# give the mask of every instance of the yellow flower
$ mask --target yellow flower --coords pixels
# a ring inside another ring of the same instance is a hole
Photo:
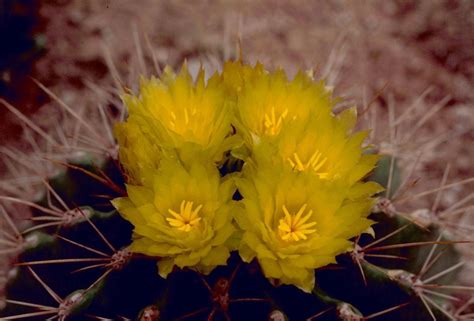
[[[158,265],[160,275],[166,277],[175,265],[180,268],[189,267],[206,274],[219,265],[225,265],[229,254],[228,240],[235,231],[232,221],[232,197],[235,191],[235,186],[231,179],[222,179],[218,171],[213,164],[206,163],[201,159],[186,167],[177,161],[163,159],[160,165],[160,169],[153,175],[153,183],[152,187],[127,185],[128,197],[116,199],[113,203],[123,217],[134,225],[134,238],[130,247],[131,251],[147,255],[160,257]]]
[[[120,137],[129,136],[129,127],[138,127],[148,141],[163,148],[180,150],[183,146],[194,145],[208,154],[211,160],[218,161],[222,158],[223,152],[229,149],[233,139],[229,138],[232,130],[231,121],[230,103],[226,98],[220,76],[216,74],[206,81],[204,70],[200,71],[195,82],[184,65],[180,73],[176,75],[169,68],[165,69],[164,73],[161,79],[152,78],[141,82],[139,95],[126,95],[124,100],[129,112],[129,117],[125,124],[119,125],[116,130],[116,135]],[[139,136],[127,137],[131,144],[138,145],[143,144]],[[141,160],[146,162],[150,160]]]
[[[347,251],[353,246],[349,239],[367,230],[373,224],[367,217],[373,204],[372,195],[381,189],[376,183],[360,183],[351,188],[345,180],[324,180],[315,175],[309,175],[305,172],[295,171],[283,164],[264,168],[245,165],[243,176],[237,183],[239,191],[243,197],[235,217],[237,222],[243,233],[239,251],[243,260],[247,262],[257,258],[267,278],[276,279],[285,284],[293,284],[306,291],[311,291],[314,286],[314,269],[335,262],[335,256]]]
[[[127,122],[116,124],[114,130],[119,147],[119,158],[126,175],[126,181],[131,184],[138,184],[140,185],[150,183],[151,174],[157,170],[162,155],[162,151],[158,144],[155,143],[156,138],[154,134],[150,132],[145,132],[149,128],[140,123],[140,119],[134,119],[134,116],[130,116]]]
[[[224,63],[223,71],[221,75],[223,83],[228,95],[232,95],[235,100],[239,94],[249,82],[254,81],[259,77],[260,77],[267,72],[262,64],[258,63],[253,67],[247,64],[245,64],[240,60],[235,61],[228,61]]]
[[[177,76],[168,69],[161,78],[142,82],[139,95],[124,97],[130,113],[127,121],[116,126],[116,136],[120,147],[119,156],[127,175],[127,196],[112,201],[120,213],[134,225],[134,237],[130,249],[135,252],[158,257],[159,274],[166,277],[174,267],[188,267],[207,274],[218,265],[225,265],[230,251],[237,247],[243,260],[248,262],[256,258],[268,278],[295,285],[308,292],[314,287],[314,269],[335,262],[336,256],[349,250],[353,245],[350,239],[366,231],[373,224],[367,217],[373,204],[372,195],[382,190],[378,184],[360,181],[374,166],[379,156],[364,154],[363,142],[368,132],[353,132],[356,119],[355,109],[349,109],[336,116],[332,112],[334,101],[322,82],[316,82],[307,74],[300,72],[290,81],[282,70],[269,72],[260,64],[252,67],[239,61],[226,63],[221,75],[215,75],[206,82],[203,70],[194,82],[185,66]],[[221,177],[216,165],[230,149],[236,157],[246,161],[239,177]],[[234,180],[243,198],[240,202],[231,201],[235,190]],[[233,218],[241,230],[236,231]]]
[[[262,166],[269,166],[272,161],[284,162],[296,171],[312,173],[324,179],[333,179],[344,178],[350,187],[373,169],[380,155],[365,154],[362,145],[367,135],[367,131],[362,131],[352,134],[353,128],[356,122],[356,108],[350,108],[336,116],[329,112],[324,112],[312,116],[305,122],[295,122],[293,126],[289,127],[276,138],[263,138],[260,143],[255,145],[253,151],[253,158]]]
[[[305,120],[311,115],[330,111],[332,104],[330,93],[326,91],[323,82],[314,82],[312,78],[303,72],[298,73],[293,80],[289,80],[282,69],[271,73],[266,71],[260,63],[253,68],[239,62],[225,64],[222,77],[227,86],[233,88],[236,94],[235,111],[236,115],[235,124],[239,134],[243,136],[250,146],[259,141],[262,137],[277,136],[285,128],[290,127],[296,122]]]

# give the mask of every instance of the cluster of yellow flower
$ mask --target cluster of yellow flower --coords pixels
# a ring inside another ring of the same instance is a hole
[[[315,82],[310,75],[301,72],[290,81],[283,71],[269,72],[259,64],[253,67],[237,61],[226,63],[222,71],[207,79],[203,71],[193,80],[185,65],[178,75],[167,69],[160,79],[144,80],[138,96],[127,96],[124,101],[129,110],[128,121],[116,125],[116,135],[120,149],[119,156],[126,175],[128,197],[116,199],[113,203],[120,213],[134,225],[134,240],[130,247],[132,251],[158,257],[159,274],[165,278],[175,267],[188,267],[207,274],[218,265],[225,265],[231,251],[237,250],[245,262],[257,259],[266,277],[285,284],[292,284],[310,292],[314,285],[314,269],[335,262],[335,256],[347,251],[354,245],[350,239],[368,230],[372,223],[367,217],[373,204],[373,195],[382,189],[378,184],[360,181],[375,165],[378,155],[365,154],[361,146],[368,132],[352,133],[356,120],[355,109],[349,109],[336,116],[332,112],[334,101],[322,82]],[[236,159],[243,161],[243,170],[222,176],[219,169],[222,165]],[[238,190],[240,200],[234,200]]]

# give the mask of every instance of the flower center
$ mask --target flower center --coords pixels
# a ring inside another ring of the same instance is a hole
[[[182,200],[180,207],[180,212],[178,213],[171,209],[168,209],[168,212],[173,216],[166,219],[171,226],[183,231],[187,232],[198,225],[201,218],[197,216],[203,205],[199,205],[193,210],[193,201],[188,201]]]
[[[284,218],[280,219],[278,229],[279,234],[282,240],[287,241],[293,241],[306,240],[308,235],[316,232],[316,229],[310,229],[316,225],[316,222],[305,223],[310,219],[313,212],[314,211],[310,210],[304,215],[307,205],[308,204],[304,204],[295,215],[290,214],[290,213],[284,204],[282,208],[284,213]]]
[[[288,114],[288,109],[285,109],[277,118],[276,114],[274,106],[273,108],[272,106],[270,114],[266,113],[264,117],[264,132],[265,134],[273,136],[279,133],[281,129],[283,121],[287,116]]]
[[[186,129],[189,124],[190,120],[190,118],[194,117],[197,113],[197,109],[192,107],[189,111],[187,107],[183,107],[183,113],[178,121],[178,117],[174,111],[171,111],[170,114],[171,119],[169,122],[170,127],[173,131],[180,132]],[[184,126],[179,126],[179,124],[177,124],[177,121],[183,122],[184,120],[184,125],[182,124]]]
[[[297,153],[293,153],[293,158],[289,157],[288,160],[291,165],[293,169],[300,171],[304,171],[309,168],[315,171],[320,178],[327,178],[328,174],[327,172],[319,172],[324,165],[325,165],[327,161],[327,157],[322,157],[322,153],[316,151],[309,159],[306,163],[303,163]]]

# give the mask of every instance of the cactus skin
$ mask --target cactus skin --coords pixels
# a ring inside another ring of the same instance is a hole
[[[379,316],[379,320],[399,320],[428,321],[432,318],[407,277],[419,272],[432,245],[390,249],[382,254],[405,256],[406,260],[361,257],[360,268],[355,261],[356,251],[339,256],[337,265],[315,271],[317,284],[312,293],[308,294],[292,286],[273,286],[262,274],[257,262],[242,263],[237,253],[233,253],[226,266],[217,268],[208,276],[204,277],[191,270],[176,270],[165,280],[159,277],[156,268],[156,260],[137,255],[130,255],[125,250],[132,237],[132,226],[98,196],[104,194],[116,197],[119,191],[100,183],[79,168],[98,175],[105,173],[120,189],[125,184],[119,170],[112,159],[95,166],[92,160],[85,159],[75,162],[62,173],[50,179],[50,185],[70,207],[80,206],[81,214],[67,224],[44,228],[24,235],[23,251],[17,258],[18,265],[13,267],[7,289],[8,299],[56,307],[58,306],[23,263],[42,260],[102,258],[97,254],[66,241],[71,240],[109,255],[120,253],[121,257],[114,256],[108,260],[117,264],[99,282],[95,282],[107,269],[103,267],[74,273],[70,272],[88,265],[84,263],[29,265],[40,278],[63,299],[62,305],[70,304],[58,312],[58,320],[85,320],[94,315],[115,320],[124,317],[128,320],[211,320],[226,320],[226,315],[232,320],[305,320],[312,317],[316,320],[356,320],[398,305],[409,304]],[[406,228],[376,246],[381,246],[412,242],[436,241],[439,231],[434,227],[420,228],[401,216],[374,212],[370,218],[378,222],[374,227],[376,240],[406,225]],[[433,275],[457,263],[460,258],[450,243],[433,252],[435,257],[441,248],[447,251],[431,268],[427,275]],[[4,317],[37,311],[33,308],[8,303],[0,317]],[[50,200],[44,195],[37,204],[60,206],[59,202]],[[358,243],[361,248],[373,241],[371,236],[363,235]],[[437,280],[441,285],[452,281],[453,273]],[[449,320],[442,313],[432,308],[437,320]],[[25,317],[20,320],[46,320],[50,316]],[[113,252],[94,228],[98,229],[113,247]],[[33,209],[33,216],[45,215]],[[362,277],[360,269],[364,272],[366,285]],[[88,219],[84,218],[81,213],[88,213]],[[438,303],[447,303],[437,298]]]
[[[400,168],[399,168],[397,159],[394,157],[387,155],[383,155],[379,161],[378,161],[377,165],[371,174],[369,180],[374,181],[387,188],[389,183],[390,171],[392,171],[392,176],[390,184],[391,185],[390,190],[392,195],[399,187],[401,183]],[[381,194],[386,197],[386,191]]]

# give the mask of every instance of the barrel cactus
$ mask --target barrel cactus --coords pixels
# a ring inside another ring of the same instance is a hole
[[[195,78],[191,76],[185,64],[177,75],[168,67],[159,78],[143,79],[138,93],[127,92],[122,97],[129,115],[113,128],[119,151],[99,157],[85,154],[62,163],[63,171],[44,180],[44,192],[33,202],[6,195],[0,197],[5,204],[20,203],[30,206],[31,219],[17,227],[11,214],[1,208],[6,225],[1,244],[4,249],[18,253],[7,276],[5,308],[0,312],[2,320],[302,320],[463,320],[459,292],[473,289],[456,284],[456,275],[463,263],[454,246],[458,242],[433,222],[399,213],[392,201],[400,181],[400,170],[393,155],[382,155],[376,146],[365,143],[369,131],[356,131],[357,110],[350,108],[336,114],[333,109],[337,100],[324,82],[314,80],[311,73],[301,72],[290,80],[281,69],[270,73],[260,64],[252,66],[238,60],[225,63],[223,70],[208,78],[202,69]]]

